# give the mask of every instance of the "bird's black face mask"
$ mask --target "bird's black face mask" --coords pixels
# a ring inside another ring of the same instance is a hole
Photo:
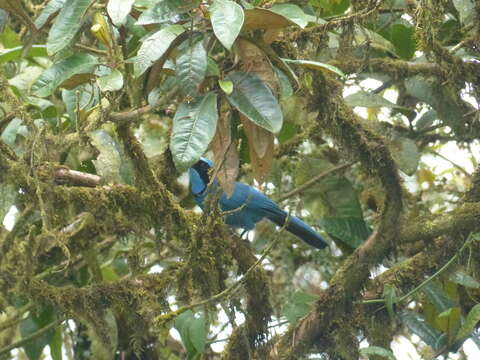
[[[206,186],[208,185],[210,180],[209,173],[210,168],[209,164],[202,160],[200,160],[195,164],[193,165],[193,169],[195,169],[198,173],[205,185]]]

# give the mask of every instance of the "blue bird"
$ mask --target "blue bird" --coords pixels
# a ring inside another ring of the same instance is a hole
[[[277,225],[283,227],[287,218],[289,222],[286,226],[285,229],[315,248],[322,249],[328,245],[324,238],[320,235],[308,225],[298,218],[294,216],[290,216],[273,201],[265,195],[250,186],[239,182],[235,182],[234,190],[231,197],[225,194],[221,195],[219,200],[220,208],[224,211],[232,212],[226,216],[226,223],[234,227],[242,228],[246,231],[252,230],[257,222],[265,218],[271,221]],[[203,204],[205,199],[208,194],[217,191],[219,184],[216,178],[207,192],[207,186],[210,181],[210,176],[209,171],[213,166],[213,162],[203,157],[189,169],[189,173],[190,189],[198,206],[203,209]]]

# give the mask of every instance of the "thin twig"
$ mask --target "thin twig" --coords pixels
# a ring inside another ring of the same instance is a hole
[[[279,238],[278,235],[265,249],[260,257],[244,274],[243,277],[227,288],[219,293],[209,298],[199,302],[181,307],[174,311],[164,315],[159,316],[156,320],[169,319],[169,320],[173,317],[175,317],[185,312],[194,308],[203,306],[221,299],[222,298],[235,292],[246,280],[251,273],[266,257],[277,242]]]
[[[16,348],[20,347],[41,336],[50,330],[56,327],[61,324],[64,320],[65,319],[60,319],[56,321],[55,321],[44,327],[36,331],[30,335],[26,337],[22,338],[22,339],[7,346],[1,349],[0,350],[0,356],[1,356],[8,353],[12,350]]]
[[[279,197],[276,201],[281,202],[298,194],[304,191],[315,184],[316,183],[331,174],[343,169],[349,167],[354,164],[351,161],[350,163],[346,163],[332,168],[325,171],[316,176],[310,180],[306,182],[297,188],[289,192],[284,195]]]

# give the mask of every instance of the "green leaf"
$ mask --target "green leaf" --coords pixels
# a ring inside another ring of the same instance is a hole
[[[415,126],[418,131],[421,131],[426,129],[432,125],[434,121],[438,118],[437,112],[436,111],[432,109],[433,110],[429,110],[423,114],[422,114],[420,118],[416,121]]]
[[[325,70],[332,72],[342,77],[345,77],[345,75],[341,70],[334,66],[328,64],[315,61],[305,60],[295,60],[282,58],[284,59],[281,59],[287,63],[293,64],[312,69],[324,71]]]
[[[134,66],[134,75],[137,77],[141,75],[167,51],[171,44],[180,34],[184,32],[184,28],[180,25],[171,25],[156,32],[144,39],[135,59]]]
[[[209,9],[211,18],[212,27],[215,35],[223,46],[229,50],[230,50],[238,35],[244,23],[244,12],[241,6],[233,1],[227,0],[215,0]]]
[[[80,110],[86,110],[94,107],[97,103],[100,96],[99,88],[89,83],[78,86],[74,89],[62,91],[62,100],[65,105],[66,111],[70,117],[73,122],[76,120],[77,93],[78,90],[79,96],[79,106]]]
[[[280,131],[283,121],[283,114],[277,100],[268,86],[261,81],[258,77],[250,73],[234,72],[227,75],[226,80],[232,81],[234,85],[234,89],[231,95],[227,95],[227,98],[230,103],[250,120],[259,126],[273,133]]]
[[[310,312],[315,301],[318,300],[318,296],[313,294],[300,291],[296,291],[290,295],[290,297],[288,301],[285,305],[282,310],[282,315],[286,317],[291,324],[295,324],[299,320]]]
[[[33,333],[43,328],[55,320],[55,318],[52,307],[47,307],[41,311],[38,315],[32,314],[27,318],[21,321],[19,327],[22,338],[25,338],[29,336]],[[38,337],[30,341],[23,346],[25,352],[30,360],[35,360],[39,359],[44,347],[50,343],[55,331],[54,329],[50,329],[49,331]]]
[[[0,51],[0,64],[10,61],[16,60],[20,60],[22,58],[22,54],[24,47],[20,46],[15,48],[5,49]],[[34,45],[30,47],[26,55],[27,58],[38,57],[47,55],[47,53],[45,45]]]
[[[98,176],[99,175],[107,182],[120,182],[120,168],[122,162],[116,141],[104,130],[100,129],[89,133],[92,144],[99,152],[96,160],[93,160]]]
[[[395,46],[396,52],[402,59],[406,60],[410,60],[414,56],[416,49],[415,31],[413,27],[402,24],[392,24],[390,31],[390,39],[394,46]]]
[[[396,358],[391,350],[388,350],[382,347],[376,346],[367,346],[369,347],[359,349],[359,352],[361,355],[369,357],[370,356],[379,356],[388,359],[392,360],[396,360]]]
[[[283,143],[291,139],[297,134],[299,133],[299,127],[295,124],[291,122],[284,122],[282,128],[277,137],[280,143]]]
[[[58,327],[55,331],[49,344],[50,350],[50,352],[52,360],[62,360],[62,348],[63,344],[62,335],[62,331],[61,327]]]
[[[215,133],[218,118],[217,105],[217,94],[210,92],[205,95],[198,97],[193,101],[189,103],[184,103],[180,105],[173,119],[173,129],[170,143],[170,147],[176,167],[181,171],[186,169],[196,162],[205,152]]]
[[[357,106],[371,108],[387,107],[392,108],[398,108],[403,109],[405,108],[389,101],[382,96],[374,93],[363,91],[362,90],[350,95],[346,96],[345,101],[348,105],[353,106]]]
[[[480,283],[479,281],[463,271],[456,271],[456,272],[450,275],[449,280],[457,284],[461,285],[465,287],[477,289],[480,288]]]
[[[29,94],[33,85],[40,76],[41,76],[45,69],[39,66],[27,66],[26,68],[14,77],[9,79],[8,82],[11,86],[15,88],[19,94]]]
[[[61,9],[60,13],[56,18],[56,20],[49,32],[47,42],[47,52],[52,55],[67,47],[74,38],[77,32],[81,27],[83,23],[83,18],[87,10],[90,6],[93,0],[67,0]]]
[[[287,75],[281,70],[276,67],[274,67],[275,72],[279,82],[280,92],[280,97],[283,98],[291,96],[295,93],[289,79]]]
[[[119,70],[115,69],[111,70],[110,74],[105,75],[97,78],[97,83],[99,87],[102,92],[111,91],[117,91],[121,89],[122,89],[124,83],[122,74]]]
[[[468,337],[475,328],[477,324],[480,320],[480,304],[476,304],[470,311],[466,318],[465,322],[464,323],[458,332],[456,338],[458,340]]]
[[[175,22],[182,13],[184,13],[199,6],[200,0],[161,0],[163,1],[158,1],[151,7],[147,11],[143,12],[136,23],[137,25],[158,24],[170,22]]]
[[[393,322],[395,318],[394,305],[398,300],[397,291],[396,287],[395,286],[390,284],[386,284],[384,287],[383,292],[383,297],[385,300],[385,305],[387,309],[390,319]]]
[[[107,10],[108,14],[114,25],[118,27],[125,24],[128,16],[131,11],[134,0],[109,0],[107,6]]]
[[[44,26],[49,18],[55,13],[58,11],[60,11],[65,4],[67,0],[50,0],[46,6],[43,9],[34,22],[37,28],[40,28]]]
[[[200,313],[198,317],[189,309],[178,316],[175,320],[174,326],[180,334],[183,343],[187,352],[187,359],[193,359],[198,354],[203,352],[206,343],[205,320],[205,314]]]
[[[324,9],[322,15],[326,17],[343,14],[350,6],[350,0],[309,0],[310,4],[315,7],[320,7]]]
[[[208,57],[207,64],[207,68],[206,77],[213,76],[218,76],[220,75],[220,71],[218,66],[214,59],[213,59],[210,57]]]
[[[405,86],[409,94],[426,103],[431,105],[437,112],[439,118],[444,124],[449,126],[453,129],[455,133],[460,134],[464,133],[467,129],[464,125],[464,119],[458,114],[464,114],[466,106],[462,106],[462,100],[454,97],[448,87],[443,86],[438,82],[432,79],[424,78],[420,76],[414,76],[405,80]]]
[[[99,63],[95,56],[88,54],[82,53],[73,55],[53,65],[42,73],[42,74],[32,86],[32,91],[35,96],[44,97],[51,95],[55,90],[59,86],[65,81],[78,74],[88,74],[93,73],[94,68]]]
[[[306,27],[310,21],[310,18],[298,5],[286,3],[284,4],[274,4],[270,9],[270,10],[283,16],[289,19],[296,24],[302,29]]]
[[[17,135],[17,134],[22,123],[22,120],[18,118],[13,118],[8,124],[3,131],[0,137],[1,140],[5,143],[10,146],[14,146]]]
[[[415,174],[419,163],[420,157],[417,146],[414,140],[404,137],[398,136],[394,136],[392,140],[388,143],[391,153],[392,157],[395,162],[401,171],[410,176]]]
[[[356,26],[355,31],[355,40],[358,45],[364,45],[368,44],[371,48],[377,49],[384,52],[396,55],[396,49],[394,45],[388,40],[379,34],[373,31],[361,26]]]
[[[423,291],[428,297],[435,307],[439,313],[443,312],[454,306],[453,301],[449,299],[445,292],[437,285],[435,283],[429,282],[423,289]]]
[[[194,320],[191,324],[189,331],[190,339],[196,350],[200,353],[204,351],[206,343],[206,335],[205,330],[206,320],[205,315],[202,311],[197,318],[196,316]]]
[[[406,310],[399,315],[402,322],[410,331],[420,337],[420,339],[430,346],[435,350],[438,350],[442,347],[446,340],[446,336],[443,336],[437,331],[427,324],[424,318],[417,313],[413,311]]]
[[[176,77],[179,85],[187,96],[193,96],[197,94],[200,86],[204,80],[206,75],[208,63],[207,53],[203,45],[203,41],[197,41],[191,44],[187,43],[180,49],[181,54],[178,56],[176,64]]]
[[[222,90],[226,95],[230,95],[233,91],[233,83],[232,81],[224,80],[220,80],[222,79],[218,80],[219,85]]]
[[[473,0],[453,0],[453,3],[458,12],[460,16],[460,20],[464,25],[469,24],[472,20],[475,13],[475,5]]]
[[[323,217],[318,220],[320,227],[330,235],[339,239],[350,247],[352,248],[356,248],[360,245],[370,236],[371,232],[363,219],[358,217]]]

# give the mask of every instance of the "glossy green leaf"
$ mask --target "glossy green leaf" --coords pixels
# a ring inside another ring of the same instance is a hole
[[[393,159],[399,168],[401,170],[406,174],[412,176],[416,171],[419,163],[420,157],[417,146],[414,140],[404,137],[398,136],[394,136],[392,140],[388,143],[391,153]]]
[[[230,95],[233,91],[233,82],[225,80],[218,80],[219,85],[222,90],[226,95]]]
[[[218,118],[217,103],[217,94],[210,92],[205,95],[199,97],[188,103],[184,103],[179,106],[173,120],[173,129],[171,137],[170,146],[175,164],[179,171],[185,170],[197,161],[207,149],[215,133]]]
[[[115,140],[104,130],[100,129],[92,132],[89,135],[92,145],[100,152],[96,160],[93,160],[98,176],[99,175],[107,182],[120,182],[120,169],[122,162],[119,151],[119,147]]]
[[[443,312],[453,307],[454,305],[453,301],[449,299],[447,295],[437,284],[430,282],[423,289],[423,291],[428,297],[435,307],[439,313]]]
[[[463,271],[456,271],[456,272],[450,275],[449,280],[457,284],[470,288],[479,289],[480,287],[480,281],[479,281]]]
[[[119,70],[115,69],[114,69],[110,72],[111,73],[97,78],[97,83],[99,87],[102,92],[109,91],[117,91],[121,89],[122,89],[124,83],[122,74]]]
[[[49,307],[44,309],[38,314],[32,314],[27,318],[21,321],[19,327],[22,338],[28,337],[33,333],[43,328],[53,322],[55,318],[52,308]],[[50,330],[38,337],[30,341],[23,346],[25,352],[30,360],[35,360],[39,359],[45,346],[49,344],[55,332],[54,328]]]
[[[229,74],[225,79],[232,81],[234,85],[234,91],[226,97],[230,103],[250,120],[259,126],[273,133],[280,131],[283,121],[283,114],[277,100],[268,86],[261,81],[258,77],[249,73],[235,72]]]
[[[284,16],[289,19],[300,27],[305,28],[310,21],[310,16],[306,14],[299,6],[294,4],[285,3],[283,4],[275,4],[269,9],[272,11],[279,14]]]
[[[406,310],[399,315],[400,319],[405,326],[413,333],[417,335],[423,341],[430,346],[435,350],[439,349],[443,346],[446,341],[446,336],[442,336],[442,334],[434,329],[426,322],[424,318],[414,311]]]
[[[388,350],[382,347],[376,346],[370,346],[363,348],[359,349],[359,353],[364,356],[369,357],[369,356],[380,357],[391,360],[396,360],[396,358],[391,350]]]
[[[296,65],[316,70],[320,70],[322,71],[326,70],[334,73],[342,77],[345,77],[345,75],[341,70],[334,66],[328,64],[315,61],[305,60],[303,60],[281,59],[287,63]]]
[[[138,25],[155,24],[165,23],[170,22],[174,22],[178,21],[180,15],[189,11],[195,8],[200,4],[200,0],[164,0],[160,1],[156,1],[149,9],[142,13],[137,22]]]
[[[126,24],[127,17],[131,10],[134,2],[134,0],[109,0],[107,6],[107,11],[110,18],[115,26],[120,26]]]
[[[287,75],[281,70],[275,67],[274,66],[274,70],[278,80],[279,84],[279,88],[280,96],[282,99],[286,97],[293,96],[294,92],[293,88]]]
[[[215,35],[224,47],[230,50],[240,31],[244,23],[244,12],[241,6],[233,1],[227,0],[214,0],[213,4],[209,8],[212,26]]]
[[[20,46],[15,48],[5,49],[0,51],[0,64],[6,62],[15,60],[19,60],[22,58],[22,54],[24,47]],[[34,45],[30,47],[26,55],[27,58],[37,57],[42,56],[46,56],[47,54],[45,45]]]
[[[13,87],[21,94],[29,94],[34,84],[39,77],[44,73],[45,69],[42,67],[33,65],[35,66],[28,66],[15,76],[9,79],[8,83]]]
[[[295,291],[297,292],[292,293],[288,301],[285,305],[282,310],[282,315],[286,317],[291,324],[295,324],[299,320],[310,312],[312,308],[313,304],[319,297],[313,294],[300,291]]]
[[[34,95],[41,97],[45,97],[50,95],[65,81],[78,74],[88,74],[93,73],[94,68],[98,63],[96,56],[84,53],[73,55],[53,65],[42,73],[42,74],[32,86],[32,91]]]
[[[477,324],[480,320],[480,304],[476,304],[470,311],[465,320],[465,321],[458,332],[456,338],[458,340],[468,337],[475,328]]]
[[[391,102],[380,95],[371,92],[359,91],[346,97],[345,96],[345,101],[348,105],[353,106],[357,106],[371,108],[385,107],[394,108],[403,108],[403,107]]]
[[[54,14],[62,9],[62,8],[65,4],[67,0],[50,0],[47,5],[43,8],[41,12],[35,20],[34,22],[37,28],[40,28],[44,26],[49,18]]]
[[[0,137],[0,140],[7,144],[7,145],[12,146],[15,144],[16,137],[20,127],[22,124],[22,120],[18,118],[13,118],[8,124],[3,131]]]
[[[47,52],[52,55],[67,47],[74,38],[77,32],[81,27],[83,23],[83,18],[87,10],[90,6],[93,0],[67,0],[61,9],[51,29],[50,29],[47,41]]]
[[[318,223],[322,229],[330,235],[339,239],[351,248],[356,248],[360,245],[370,236],[371,232],[363,219],[358,217],[323,217],[318,220]]]
[[[180,48],[180,54],[177,59],[176,64],[176,78],[180,87],[187,96],[195,96],[198,92],[200,86],[204,80],[206,75],[208,63],[207,53],[203,45],[203,41],[198,41],[191,43],[187,42]]]
[[[135,59],[134,64],[134,75],[138,77],[141,75],[156,61],[167,51],[171,44],[185,29],[180,25],[171,25],[156,32],[144,39]]]

